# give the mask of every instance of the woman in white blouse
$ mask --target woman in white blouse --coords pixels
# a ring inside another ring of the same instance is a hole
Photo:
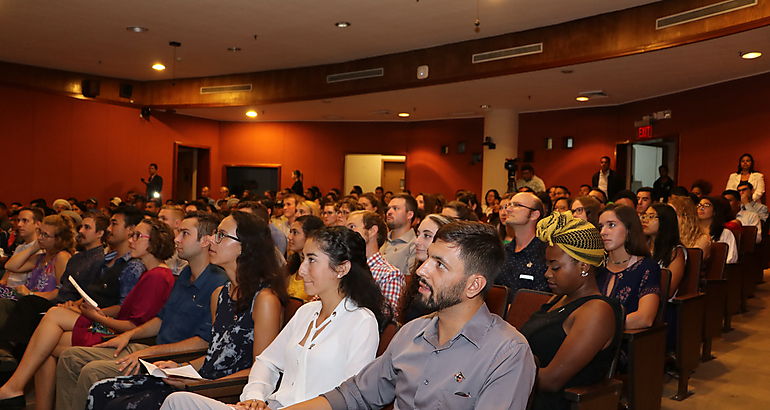
[[[382,311],[384,299],[366,264],[364,240],[360,235],[344,227],[327,227],[314,232],[307,240],[303,249],[304,259],[299,271],[308,294],[317,294],[320,300],[303,305],[271,344],[255,360],[250,372],[249,380],[242,393],[240,403],[229,405],[195,394],[184,392],[174,393],[167,398],[161,409],[277,409],[310,399],[332,389],[356,373],[374,359],[379,341],[378,322],[385,322]],[[281,373],[283,377],[277,392],[275,389]]]
[[[751,154],[746,153],[740,156],[738,167],[738,172],[730,174],[725,190],[737,190],[738,184],[742,181],[749,181],[754,188],[752,200],[759,202],[765,191],[764,175],[754,170],[754,160]]]

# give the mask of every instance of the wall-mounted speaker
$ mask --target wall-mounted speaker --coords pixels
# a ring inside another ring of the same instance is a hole
[[[100,81],[96,80],[92,80],[86,79],[81,82],[81,92],[83,96],[90,98],[96,98],[100,93]]]
[[[125,98],[130,99],[132,96],[133,90],[133,86],[130,84],[125,83],[121,83],[119,87],[119,95],[121,98]]]

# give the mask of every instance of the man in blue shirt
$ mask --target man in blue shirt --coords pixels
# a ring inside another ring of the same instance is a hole
[[[152,355],[165,354],[188,350],[208,348],[211,335],[211,296],[214,290],[224,284],[228,279],[220,267],[209,263],[209,236],[213,234],[219,222],[213,215],[198,211],[187,214],[179,227],[179,232],[175,239],[176,248],[180,258],[187,260],[189,264],[180,274],[165,305],[156,317],[140,326],[93,347],[75,347],[65,350],[60,357],[57,366],[57,409],[84,409],[88,390],[94,382],[123,374],[136,374],[139,370],[139,358]],[[131,342],[132,340],[156,336],[157,345],[151,346]]]

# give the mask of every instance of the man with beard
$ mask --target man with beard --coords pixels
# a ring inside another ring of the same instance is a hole
[[[386,214],[386,222],[390,231],[387,240],[380,248],[380,252],[387,262],[399,269],[399,271],[405,274],[411,272],[411,268],[414,264],[416,252],[415,244],[416,236],[412,226],[418,208],[416,200],[410,195],[406,194],[398,194],[393,197],[388,204],[388,208]]]
[[[519,332],[498,316],[491,314],[484,303],[485,294],[492,285],[504,258],[504,251],[494,228],[481,223],[460,221],[448,224],[440,228],[428,250],[428,259],[417,271],[420,283],[420,299],[428,308],[435,309],[436,313],[413,320],[401,328],[383,354],[341,385],[317,398],[292,406],[287,409],[330,409],[379,408],[395,401],[395,409],[433,408],[440,402],[445,409],[525,409],[535,377],[535,363],[529,345]]]

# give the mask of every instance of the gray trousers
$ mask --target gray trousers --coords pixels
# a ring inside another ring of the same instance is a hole
[[[71,347],[62,352],[57,363],[56,378],[56,410],[84,410],[90,387],[97,381],[121,375],[114,356],[115,348],[83,347]],[[129,343],[121,352],[118,357],[123,357],[134,352],[145,349],[147,345],[136,343]]]

